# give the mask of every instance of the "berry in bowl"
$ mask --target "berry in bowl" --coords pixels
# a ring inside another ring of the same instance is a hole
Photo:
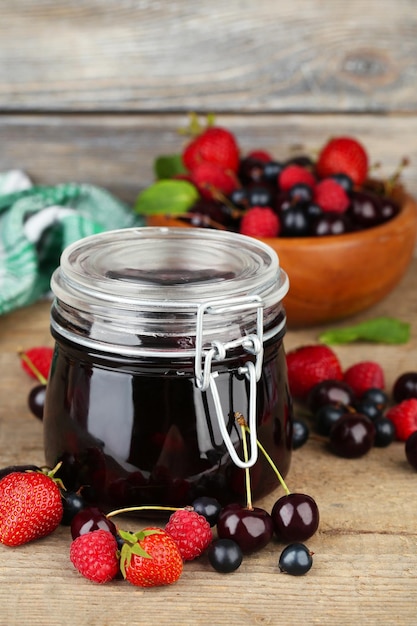
[[[400,281],[412,259],[417,237],[417,203],[400,185],[400,169],[389,181],[371,179],[368,153],[360,141],[350,136],[331,138],[321,149],[316,160],[304,154],[278,161],[262,149],[242,155],[235,136],[226,128],[209,126],[188,142],[180,154],[156,159],[155,168],[158,180],[139,195],[135,207],[136,211],[146,216],[149,225],[210,228],[233,231],[260,239],[277,251],[281,265],[289,276],[290,290],[284,301],[289,327],[306,327],[346,318],[372,306],[385,297]]]

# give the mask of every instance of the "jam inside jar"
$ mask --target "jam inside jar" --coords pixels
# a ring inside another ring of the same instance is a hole
[[[198,229],[173,229],[149,227],[108,232],[83,239],[65,249],[51,282],[55,297],[51,311],[51,328],[55,346],[44,412],[45,461],[51,466],[62,460],[60,475],[68,489],[82,488],[85,498],[105,509],[137,505],[185,506],[201,495],[216,497],[222,504],[245,500],[245,466],[250,466],[253,497],[258,498],[277,488],[277,477],[255,443],[257,437],[285,477],[291,461],[292,407],[288,387],[284,348],[285,318],[282,300],[288,289],[288,279],[273,250],[254,239],[231,233]],[[244,456],[236,413],[242,413],[250,427],[249,458]]]

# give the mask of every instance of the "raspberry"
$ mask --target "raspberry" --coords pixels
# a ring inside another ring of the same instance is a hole
[[[70,559],[77,570],[85,577],[95,582],[100,583],[110,582],[116,576],[119,570],[119,563],[117,555],[118,546],[115,538],[113,534],[106,530],[100,529],[78,536],[72,543],[70,549]]]
[[[314,190],[314,201],[323,211],[344,212],[346,211],[350,203],[349,198],[345,191],[339,183],[333,179],[327,178],[317,183],[317,184]]]
[[[237,180],[233,172],[224,170],[219,166],[213,163],[207,162],[203,162],[193,168],[191,175],[192,181],[198,189],[201,195],[207,198],[215,198],[218,192],[228,195],[237,188]]]
[[[370,361],[364,361],[355,364],[350,367],[344,372],[343,379],[352,389],[356,396],[359,398],[369,389],[373,388],[384,389],[385,383],[384,373],[381,367],[378,363]]]
[[[239,149],[234,135],[229,131],[220,127],[210,127],[194,139],[188,144],[183,152],[182,157],[184,165],[191,171],[197,166],[203,162],[209,162],[214,164],[225,170],[230,170],[237,172],[239,164]]]
[[[397,439],[401,441],[406,441],[411,434],[417,431],[417,398],[411,398],[406,400],[405,400],[389,409],[386,414],[386,417],[392,421],[394,425]]]
[[[35,346],[21,353],[21,362],[23,370],[33,378],[40,380],[35,370],[39,372],[43,378],[48,379],[53,353],[53,349],[45,346]],[[33,363],[34,369],[29,366]]]
[[[199,556],[209,545],[214,537],[209,523],[205,517],[192,510],[185,509],[181,509],[172,514],[164,530],[173,538],[177,545],[183,560],[191,560]]]
[[[248,154],[246,158],[251,159],[257,160],[262,162],[265,163],[271,162],[273,159],[272,155],[268,152],[264,150],[253,150]]]
[[[242,216],[239,233],[246,235],[256,237],[278,237],[281,228],[279,219],[275,212],[269,207],[252,207]]]
[[[324,178],[333,174],[338,174],[343,173],[350,177],[355,184],[359,186],[365,181],[368,170],[368,156],[363,146],[356,140],[350,137],[337,137],[329,141],[323,148],[319,155],[316,166],[316,171],[320,178]]]
[[[292,188],[295,184],[302,183],[307,185],[313,188],[315,184],[315,179],[313,175],[310,171],[303,167],[295,164],[286,166],[279,175],[278,181],[280,189],[284,191]]]
[[[341,365],[339,360],[335,353],[327,346],[323,345],[313,345],[309,346],[303,346],[287,353],[286,357],[288,373],[288,380],[291,393],[295,398],[305,399],[312,388],[318,383],[328,379],[337,380],[342,380],[343,376]]]

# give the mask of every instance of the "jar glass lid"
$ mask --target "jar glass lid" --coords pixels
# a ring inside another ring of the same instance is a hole
[[[192,228],[171,228],[143,227],[110,231],[82,239],[66,248],[62,254],[60,267],[54,272],[51,283],[52,290],[60,306],[77,311],[77,318],[86,316],[97,324],[106,322],[107,332],[121,326],[134,334],[166,332],[184,336],[192,335],[197,308],[210,302],[226,303],[248,297],[258,298],[267,316],[269,310],[281,302],[288,290],[288,277],[279,265],[278,257],[272,248],[253,238],[229,232]],[[232,321],[236,323],[236,310],[228,309],[224,316],[208,321],[207,329],[221,329]]]

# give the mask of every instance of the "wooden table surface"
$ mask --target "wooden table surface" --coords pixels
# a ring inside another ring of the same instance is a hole
[[[320,508],[321,520],[319,532],[307,542],[314,555],[314,567],[302,578],[279,573],[277,562],[282,546],[274,542],[261,552],[247,557],[238,571],[230,575],[221,575],[212,570],[204,557],[186,565],[179,581],[171,587],[142,590],[122,581],[100,586],[83,579],[69,561],[70,534],[68,528],[62,527],[45,539],[17,548],[0,547],[0,626],[27,625],[72,625],[190,624],[197,625],[240,624],[327,624],[416,624],[417,542],[417,507],[416,498],[417,474],[406,463],[403,444],[397,442],[385,449],[375,449],[359,460],[340,459],[328,452],[322,443],[312,440],[294,453],[288,481],[290,490],[306,492],[315,498]],[[42,424],[30,415],[25,400],[33,382],[22,370],[16,352],[18,348],[51,343],[49,332],[49,303],[43,302],[0,319],[0,466],[23,462],[43,464]],[[415,320],[417,308],[417,262],[416,258],[407,274],[393,293],[374,308],[351,319],[349,323],[383,314],[395,316],[412,323],[412,339],[404,346],[358,344],[335,348],[344,368],[359,360],[375,359],[384,366],[388,391],[399,373],[417,369],[417,330]],[[286,350],[317,340],[318,329],[288,331],[286,338]],[[279,488],[257,504],[268,510],[283,491]]]

